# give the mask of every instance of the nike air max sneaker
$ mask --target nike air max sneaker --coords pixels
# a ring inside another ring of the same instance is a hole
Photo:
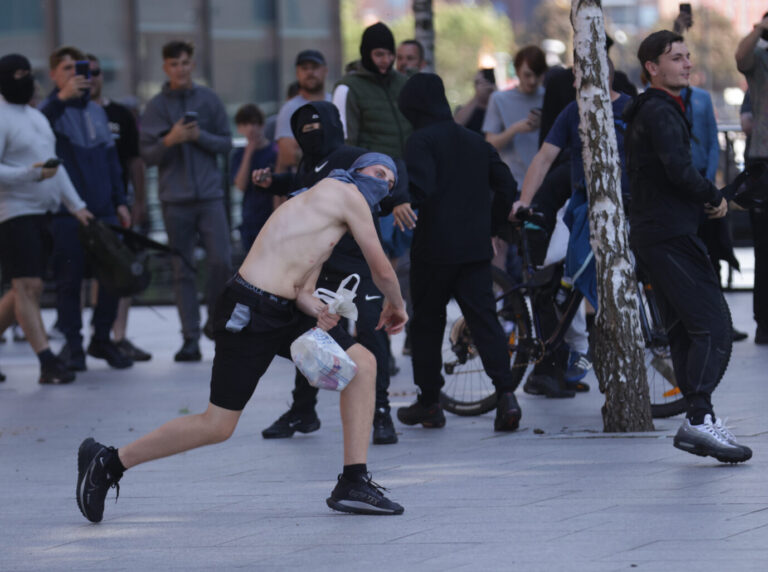
[[[684,421],[674,438],[673,444],[677,448],[699,456],[711,456],[721,462],[734,463],[743,462],[749,460],[753,452],[747,447],[739,445],[727,429],[723,433],[724,424],[717,425],[712,419],[711,415],[706,414],[703,423],[693,426],[688,419]]]

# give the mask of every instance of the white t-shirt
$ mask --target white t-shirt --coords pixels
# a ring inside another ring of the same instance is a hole
[[[483,133],[500,133],[514,123],[527,117],[532,108],[542,108],[544,88],[540,87],[536,92],[530,95],[523,94],[516,88],[510,90],[494,92],[489,101],[482,128]],[[502,160],[506,163],[520,187],[528,167],[538,150],[539,129],[528,133],[517,134],[499,153]]]
[[[0,99],[0,222],[24,215],[42,214],[57,211],[62,201],[71,212],[87,207],[77,193],[63,166],[59,166],[56,176],[39,182],[41,170],[31,165],[56,157],[55,136],[46,117],[39,111],[27,105],[10,104]]]

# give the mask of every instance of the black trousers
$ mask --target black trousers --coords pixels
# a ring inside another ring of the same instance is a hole
[[[687,235],[670,239],[653,245],[636,248],[635,252],[643,272],[649,277],[655,293],[660,313],[669,337],[672,361],[678,385],[687,403],[687,417],[699,420],[707,413],[712,413],[711,395],[722,376],[731,351],[732,339],[732,325],[729,311],[703,242],[697,236]]]
[[[490,261],[452,265],[433,265],[412,259],[411,270],[411,294],[414,313],[411,324],[411,340],[414,381],[421,391],[419,401],[425,405],[437,404],[444,381],[441,373],[442,363],[442,345],[446,323],[446,307],[452,296],[457,301],[473,337],[484,368],[499,393],[516,390],[510,370],[510,358],[507,339],[496,315],[495,299],[493,293]]]
[[[383,296],[370,277],[361,277],[361,281],[358,287],[355,302],[358,309],[358,319],[356,323],[356,341],[373,353],[377,362],[376,391],[376,408],[389,410],[388,390],[390,382],[389,367],[389,343],[388,336],[384,330],[375,330],[383,306]],[[297,369],[295,379],[295,388],[293,392],[293,409],[297,411],[308,412],[313,410],[317,402],[318,389],[309,385],[306,379]],[[321,273],[317,283],[317,288],[324,288],[335,291],[345,276]]]

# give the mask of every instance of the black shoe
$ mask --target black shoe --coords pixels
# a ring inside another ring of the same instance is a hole
[[[103,515],[104,501],[110,487],[115,487],[119,498],[119,481],[122,475],[112,475],[107,468],[107,463],[111,455],[118,454],[114,448],[105,446],[88,437],[81,444],[78,453],[78,476],[76,493],[77,503],[82,514],[91,522],[101,522]]]
[[[734,328],[732,330],[732,337],[734,342],[742,341],[747,339],[748,338],[748,334],[746,332],[738,330]]]
[[[0,382],[4,382],[6,380],[6,376],[1,372],[0,373]]]
[[[387,490],[371,480],[370,473],[364,481],[350,481],[340,474],[336,485],[326,503],[331,509],[342,512],[359,514],[380,515],[398,515],[404,513],[404,507],[386,498],[382,491]]]
[[[522,412],[518,402],[513,392],[509,391],[501,394],[498,401],[494,426],[495,431],[513,431],[517,430],[522,416]]]
[[[121,354],[125,357],[135,362],[139,361],[142,362],[151,360],[152,356],[151,354],[133,345],[128,339],[125,338],[115,343],[115,344]]]
[[[56,357],[41,366],[41,372],[39,380],[39,384],[65,384],[73,382],[76,377],[74,372],[67,368],[67,365],[60,359]]]
[[[398,442],[398,439],[389,410],[384,408],[377,408],[374,415],[373,424],[373,444],[394,444]]]
[[[320,428],[321,423],[314,410],[308,413],[297,412],[291,409],[285,413],[266,429],[262,431],[263,438],[268,439],[291,438],[296,431],[303,433],[310,433],[316,431]]]
[[[58,355],[59,359],[64,362],[64,363],[69,370],[79,372],[86,371],[86,367],[85,354],[81,347],[73,348],[68,344],[65,344]]]
[[[179,362],[191,362],[200,361],[202,357],[199,347],[198,341],[195,339],[189,338],[184,340],[184,342],[180,350],[174,355],[174,361]]]
[[[768,345],[768,330],[763,328],[758,324],[756,331],[754,339],[754,343],[760,345]]]
[[[124,369],[132,367],[133,361],[122,354],[115,343],[110,340],[100,340],[92,339],[88,347],[87,354],[93,357],[106,360],[110,367],[117,369]]]
[[[406,425],[415,425],[420,423],[424,428],[441,428],[445,426],[446,420],[442,409],[440,405],[436,404],[426,407],[417,400],[411,406],[398,408],[397,415],[399,421]]]
[[[543,395],[549,398],[571,398],[575,396],[575,391],[566,389],[562,387],[558,379],[549,375],[543,374],[532,374],[528,376],[523,388],[526,393],[533,395]]]

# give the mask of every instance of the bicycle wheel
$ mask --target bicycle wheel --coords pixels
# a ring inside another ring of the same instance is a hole
[[[447,309],[446,329],[443,344],[443,375],[445,382],[440,398],[442,407],[447,411],[460,416],[472,416],[484,414],[496,407],[497,398],[494,385],[485,372],[468,327],[457,304],[453,300]],[[497,315],[509,342],[511,369],[515,382],[519,383],[526,369],[527,363],[527,354],[517,351],[517,341],[531,336],[531,322],[527,305],[522,293],[516,290],[511,290],[511,282],[506,273],[494,267],[492,271],[494,293],[497,299]]]
[[[662,325],[653,294],[653,290],[647,286],[639,284],[640,297],[643,326],[646,345],[645,350],[645,360],[652,418],[665,418],[681,414],[685,409],[685,401],[676,381],[668,339]]]

